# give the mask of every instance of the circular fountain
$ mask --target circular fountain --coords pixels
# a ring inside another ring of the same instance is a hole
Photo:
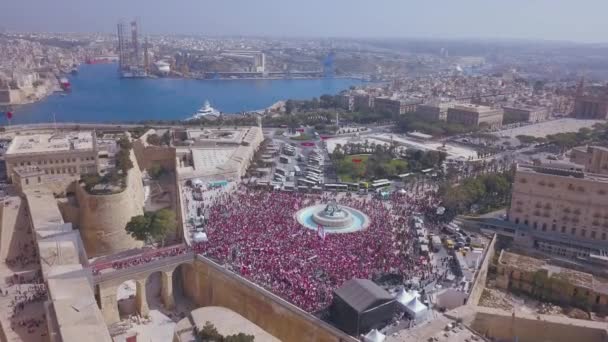
[[[348,233],[363,230],[369,225],[370,221],[369,217],[359,210],[345,206],[339,206],[334,199],[328,203],[311,206],[304,208],[295,213],[295,218],[300,224],[309,229],[317,230],[319,226],[323,227],[326,233]]]

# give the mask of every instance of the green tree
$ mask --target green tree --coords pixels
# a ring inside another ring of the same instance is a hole
[[[125,229],[129,235],[137,240],[146,242],[146,244],[151,242],[152,236],[150,229],[150,225],[152,220],[152,216],[151,213],[146,213],[143,215],[133,216],[127,224]]]
[[[128,137],[126,136],[122,136],[117,142],[118,146],[122,149],[126,150],[130,150],[132,148],[132,144]]]
[[[151,134],[147,136],[146,140],[148,144],[156,146],[160,146],[162,143],[161,137],[156,134]]]
[[[207,321],[204,326],[201,330],[197,332],[197,337],[203,342],[222,342],[223,340],[223,336],[219,333],[215,327],[211,322]]]
[[[254,337],[253,335],[249,335],[242,333],[241,333],[233,335],[229,335],[224,338],[224,342],[252,342],[254,341]]]
[[[168,209],[162,209],[156,212],[147,212],[142,215],[134,216],[127,224],[125,228],[129,235],[138,240],[143,241],[147,244],[155,242],[161,241],[163,245],[168,233],[175,230],[177,223],[174,212]]]

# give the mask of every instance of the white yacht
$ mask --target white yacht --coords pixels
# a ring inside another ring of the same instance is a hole
[[[209,102],[210,101],[205,101],[204,106],[197,111],[193,116],[188,119],[190,120],[194,120],[199,119],[205,117],[211,117],[209,116],[216,117],[216,118],[220,116],[220,112],[212,107],[211,106]]]

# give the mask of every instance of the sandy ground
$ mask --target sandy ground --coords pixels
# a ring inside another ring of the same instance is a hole
[[[584,127],[592,127],[594,124],[604,122],[600,120],[583,120],[571,118],[565,118],[561,119],[543,122],[499,131],[492,134],[501,137],[507,137],[514,138],[518,135],[527,135],[537,137],[544,137],[550,134],[569,132],[575,132]]]
[[[364,143],[366,139],[370,145],[372,143],[388,145],[388,141],[392,140],[407,147],[426,151],[431,150],[437,150],[440,148],[445,148],[445,152],[452,158],[458,158],[462,159],[477,158],[477,154],[475,150],[462,146],[447,144],[444,147],[442,143],[433,141],[424,142],[411,139],[403,135],[382,133],[382,134],[367,135],[359,137],[346,137],[334,138],[326,140],[327,148],[329,153],[333,152],[337,144],[345,145],[350,142],[353,143]]]

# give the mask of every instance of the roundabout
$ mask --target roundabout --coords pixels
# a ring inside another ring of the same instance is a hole
[[[319,226],[323,227],[326,233],[332,234],[335,233],[350,233],[365,230],[370,223],[369,217],[361,211],[347,206],[339,206],[334,200],[326,204],[321,204],[307,207],[300,210],[295,214],[295,218],[303,227],[313,230],[317,230]]]

